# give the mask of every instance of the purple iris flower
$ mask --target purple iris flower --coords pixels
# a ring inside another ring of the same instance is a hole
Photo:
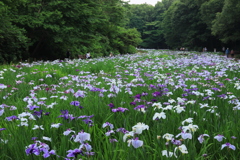
[[[91,118],[95,115],[89,115],[91,116],[82,115],[84,116],[79,116],[78,119],[81,118]]]
[[[219,86],[224,86],[224,84],[222,83],[218,83]]]
[[[134,96],[134,98],[141,99],[141,94],[138,94]]]
[[[150,83],[149,87],[152,88],[156,89],[156,86],[151,84]]]
[[[8,121],[12,121],[16,119],[20,119],[16,116],[15,115],[11,116],[4,118]]]
[[[114,127],[114,125],[108,122],[104,123],[104,125],[103,123],[102,128],[104,128],[108,126],[111,128],[109,129],[113,129]]]
[[[35,111],[34,110],[33,115],[39,117],[37,118],[41,118],[43,111],[41,110],[39,111]]]
[[[54,155],[56,154],[55,151],[56,150],[53,150],[49,151],[48,149],[44,148],[41,149],[43,153],[43,157],[46,158],[48,158],[51,154],[55,154]]]
[[[44,115],[48,116],[50,113],[51,112],[46,112]]]
[[[147,96],[149,94],[145,92],[144,92],[140,95],[143,96]]]
[[[206,154],[201,155],[204,157],[205,157],[209,156]]]
[[[109,139],[110,143],[117,142],[119,142],[115,139]]]
[[[27,155],[33,154],[38,155],[40,155],[40,151],[38,147],[37,148],[37,144],[33,144],[29,145],[27,149],[25,151]]]
[[[171,140],[172,144],[179,146],[183,143],[179,140],[175,140],[174,138]]]
[[[78,154],[84,155],[83,154],[82,150],[78,149],[73,149],[75,150],[68,150],[67,153],[68,153],[67,157],[72,157],[76,158]]]
[[[155,99],[150,100],[153,102],[157,102],[159,100]]]
[[[136,105],[136,102],[130,102],[130,105]]]
[[[151,94],[155,97],[160,96],[162,96],[162,93],[157,91]]]
[[[80,102],[78,101],[73,101],[69,104],[71,105],[78,106],[80,106]]]
[[[121,132],[125,134],[129,132],[129,131],[124,128],[119,128],[115,131],[117,132]]]
[[[90,126],[94,125],[93,124],[93,122],[90,118],[87,118],[82,120],[83,121]]]
[[[125,108],[119,107],[116,109],[112,109],[112,112],[124,112],[129,109]]]
[[[107,105],[111,108],[114,108],[115,107],[113,103],[111,103]]]
[[[31,106],[30,105],[29,110],[33,110],[37,108],[39,108],[39,106],[37,106],[33,105],[35,106]]]
[[[69,114],[68,110],[61,110],[62,115],[58,116],[59,117],[63,117],[66,121],[68,119],[72,120],[76,118],[77,117],[74,117],[70,114]]]
[[[133,109],[136,110],[143,108],[144,109],[147,107],[144,105],[139,105]]]
[[[0,131],[6,130],[6,128],[0,128]]]
[[[189,96],[187,95],[189,94],[185,93],[181,95],[183,96],[181,97],[184,97]]]
[[[220,89],[218,88],[210,88],[215,91],[220,91]]]
[[[203,100],[206,100],[210,98],[210,96],[206,96],[208,97],[203,97],[202,101]]]
[[[32,137],[32,140],[36,141],[35,140],[39,138],[37,137]]]
[[[224,98],[226,97],[226,94],[221,94],[223,95],[217,95],[217,97]]]

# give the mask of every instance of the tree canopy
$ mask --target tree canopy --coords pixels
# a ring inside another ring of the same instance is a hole
[[[240,1],[236,0],[163,0],[154,6],[146,4],[138,5],[133,5],[131,11],[132,13],[130,17],[130,27],[135,27],[141,34],[143,42],[138,46],[145,48],[169,48],[173,49],[183,47],[200,51],[204,47],[206,47],[213,51],[213,47],[219,50],[224,46],[230,47],[236,50],[240,48],[239,42],[240,24],[239,20],[240,8]],[[152,18],[145,18],[149,16]]]
[[[145,48],[167,48],[174,49],[183,47],[200,51],[203,47],[207,47],[211,51],[214,47],[218,50],[224,46],[236,50],[240,49],[240,18],[240,0],[163,0],[154,6],[147,4],[130,4],[121,0],[66,0],[20,0],[16,1],[8,0],[1,0],[0,5],[0,63],[21,60],[25,60],[29,58],[46,59],[51,59],[66,58],[66,52],[69,48],[72,58],[85,53],[91,52],[93,56],[105,56],[113,52],[117,54],[136,53],[136,47]]]
[[[51,59],[64,58],[67,50],[70,49],[72,57],[89,52],[96,55],[102,56],[107,55],[113,51],[117,54],[133,53],[137,50],[135,48],[141,41],[140,35],[137,30],[125,27],[128,22],[128,3],[123,2],[120,0],[98,0],[94,1],[90,0],[51,0],[47,1],[43,0],[20,0],[16,2],[9,0],[4,0],[0,2],[0,23],[5,25],[0,25],[0,50],[1,54],[0,61],[12,61],[16,59],[26,59],[30,57],[40,59]]]

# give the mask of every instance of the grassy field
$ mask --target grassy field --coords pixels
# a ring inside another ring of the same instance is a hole
[[[44,159],[59,160],[152,160],[169,159],[192,160],[238,160],[240,156],[239,148],[240,136],[240,122],[239,117],[240,113],[240,63],[230,58],[211,53],[188,52],[184,53],[165,50],[145,50],[133,55],[129,55],[85,60],[78,59],[62,61],[58,60],[52,61],[14,64],[0,66],[0,153],[0,160],[40,160]]]

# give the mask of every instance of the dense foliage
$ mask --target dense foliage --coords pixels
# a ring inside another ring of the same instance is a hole
[[[240,17],[240,0],[164,0],[160,1],[154,6],[146,4],[135,5],[121,0],[70,0],[66,1],[62,0],[20,0],[16,2],[11,0],[1,0],[0,5],[0,63],[31,59],[52,59],[66,58],[66,52],[69,48],[71,53],[71,58],[76,58],[80,55],[84,55],[88,52],[91,52],[92,57],[109,55],[111,53],[117,54],[136,53],[136,47],[145,48],[165,48],[174,49],[182,47],[199,51],[206,46],[210,52],[215,48],[220,51],[223,47],[238,50],[240,45],[240,19],[235,17]]]
[[[240,0],[167,0],[163,0],[154,6],[146,4],[136,5],[130,5],[131,13],[129,27],[135,27],[141,34],[143,42],[138,46],[144,48],[169,48],[174,49],[182,47],[201,51],[203,47],[207,47],[212,52],[215,47],[219,52],[224,47],[228,47],[235,50],[238,50],[240,45],[240,22],[238,17],[240,16]]]
[[[66,51],[70,49],[73,58],[80,54],[86,54],[87,52],[91,52],[93,57],[95,53],[101,56],[107,55],[111,52],[118,54],[132,53],[136,52],[135,48],[141,41],[139,32],[135,29],[126,29],[125,26],[128,21],[127,14],[128,4],[119,0],[98,0],[94,1],[90,0],[51,0],[47,1],[43,0],[21,0],[16,2],[9,0],[4,0],[0,2],[0,54],[1,52],[0,62],[6,61],[10,62],[15,60],[32,58],[43,59],[48,59],[65,58]]]

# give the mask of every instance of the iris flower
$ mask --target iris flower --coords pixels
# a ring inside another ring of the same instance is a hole
[[[159,119],[163,118],[161,119],[166,119],[166,115],[165,112],[160,112],[162,113],[155,113],[153,117],[153,120]]]
[[[74,142],[78,142],[82,143],[86,141],[91,141],[90,136],[90,134],[85,132],[79,132],[75,139],[74,138]]]
[[[107,122],[103,124],[102,127],[103,128],[104,128],[108,126],[111,128],[109,129],[113,129],[114,128],[113,124],[112,124],[108,122]]]
[[[78,106],[80,106],[80,102],[78,101],[73,101],[69,104],[71,105]]]
[[[188,153],[187,146],[186,148],[185,144],[183,144],[175,148],[174,152],[176,152],[176,150],[178,150],[184,154],[187,154]]]
[[[143,130],[147,130],[146,129],[148,130],[149,128],[149,126],[144,124],[145,123],[139,123],[141,122],[138,123],[134,126],[132,127],[133,131],[137,134],[141,134]]]
[[[173,140],[171,139],[175,136],[172,134],[167,133],[163,135],[163,139],[164,138],[168,141]]]
[[[232,150],[236,150],[236,147],[233,145],[229,143],[226,143],[222,145],[221,150],[226,147],[232,149]]]
[[[128,140],[128,145],[130,148],[131,143],[134,148],[138,148],[142,146],[143,145],[143,141],[142,140],[138,140],[138,137],[134,138],[136,139],[132,139]]]
[[[168,150],[163,150],[162,152],[162,156],[171,157],[173,156],[173,152],[167,151]]]
[[[222,135],[218,135],[213,138],[220,142],[224,139],[222,138],[226,138]]]
[[[204,136],[210,137],[209,136],[208,134],[203,134],[199,136],[198,139],[200,143],[203,143],[204,139]]]

